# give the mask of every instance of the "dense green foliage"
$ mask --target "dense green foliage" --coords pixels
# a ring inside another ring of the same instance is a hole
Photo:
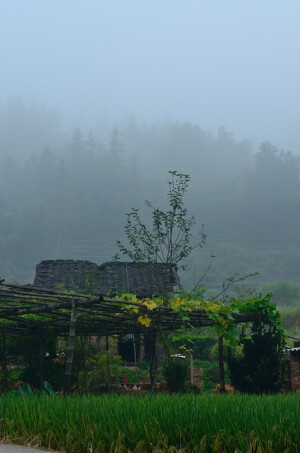
[[[223,395],[150,395],[139,397],[119,395],[95,397],[91,396],[83,396],[60,398],[52,398],[46,394],[19,398],[12,394],[0,397],[0,410],[1,416],[0,437],[14,440],[20,443],[33,444],[69,453],[108,452],[122,453],[131,452],[179,452],[183,453],[242,452],[296,453],[300,444],[299,420],[300,408],[300,400],[298,395],[259,396]]]
[[[184,391],[185,387],[185,382],[187,374],[187,364],[184,362],[180,362],[179,360],[175,360],[169,359],[169,360],[164,369],[163,373],[165,379],[167,383],[167,387],[170,392],[180,392]]]
[[[203,369],[203,390],[205,393],[209,393],[214,390],[215,390],[220,381],[219,372],[219,366],[218,361],[210,359],[211,360],[206,360],[194,359],[194,367]],[[228,370],[227,363],[225,363],[225,384],[230,385],[229,373]]]
[[[232,383],[237,390],[247,393],[275,393],[280,391],[283,383],[285,370],[283,359],[283,352],[285,345],[285,335],[279,323],[279,315],[276,313],[277,319],[272,322],[264,317],[263,312],[252,324],[250,329],[243,328],[239,343],[242,347],[242,355],[237,357],[232,354],[229,355],[228,360]]]
[[[51,381],[57,391],[62,388],[65,368],[63,361],[57,359],[57,342],[55,337],[44,338],[37,335],[29,335],[20,337],[10,337],[6,338],[1,335],[0,344],[0,364],[1,368],[0,375],[0,387],[3,391],[7,391],[13,386],[15,381],[25,382],[40,390],[44,388],[44,379]]]

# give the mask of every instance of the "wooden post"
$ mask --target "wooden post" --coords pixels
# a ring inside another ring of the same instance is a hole
[[[4,329],[2,331],[2,343],[1,360],[1,367],[3,375],[3,378],[1,384],[1,390],[7,391],[9,389],[8,380],[8,373],[7,360],[6,341],[6,337]],[[1,280],[0,283],[1,285]]]
[[[220,393],[225,393],[225,380],[224,361],[223,341],[223,337],[221,334],[218,338],[218,349],[219,369],[219,379],[220,389]]]
[[[150,367],[150,383],[151,383],[150,387],[150,391],[153,392],[154,390],[154,386],[157,370],[157,363],[156,344],[156,334],[157,333],[153,332],[151,340],[151,348]]]
[[[69,335],[69,341],[66,359],[65,381],[64,386],[64,394],[68,394],[70,392],[71,376],[73,359],[75,342],[76,319],[76,308],[75,301],[73,301],[72,304]]]
[[[110,336],[106,335],[106,358],[107,376],[107,383],[106,381],[107,387],[110,383],[110,367],[109,350],[109,337]]]
[[[194,382],[193,380],[194,376],[193,363],[193,355],[191,352],[190,357],[190,381],[192,386]]]
[[[43,337],[39,337],[39,365],[40,379],[40,383],[39,388],[40,386],[40,391],[42,391],[44,387],[44,339]]]

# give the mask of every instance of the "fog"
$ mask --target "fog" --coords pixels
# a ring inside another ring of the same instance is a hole
[[[169,169],[191,175],[190,190],[186,200],[187,206],[205,226],[208,237],[206,248],[191,257],[189,273],[184,277],[187,286],[193,285],[209,260],[212,251],[217,257],[207,283],[215,285],[236,272],[259,272],[258,283],[273,280],[298,280],[296,269],[299,265],[299,164],[300,68],[298,55],[300,3],[292,0],[287,3],[271,0],[246,2],[217,0],[205,1],[99,1],[55,0],[41,2],[37,0],[3,2],[0,20],[1,77],[0,94],[0,275],[11,281],[32,282],[35,264],[42,259],[57,258],[89,259],[96,262],[110,260],[115,251],[115,241],[122,238],[126,212],[132,207],[141,207],[147,198],[164,207]]]
[[[274,0],[240,2],[231,0],[190,1],[156,0],[149,2],[135,0],[125,1],[121,0],[103,1],[56,0],[40,2],[36,0],[13,0],[2,3],[0,23],[1,69],[0,98],[4,100],[9,96],[20,96],[27,101],[38,101],[62,111],[64,124],[91,127],[104,117],[114,123],[132,115],[140,122],[170,119],[197,123],[205,130],[214,132],[223,125],[235,134],[238,139],[250,139],[258,143],[269,140],[296,153],[300,134],[297,122],[300,111],[300,68],[298,55],[300,6],[297,0],[286,2]]]

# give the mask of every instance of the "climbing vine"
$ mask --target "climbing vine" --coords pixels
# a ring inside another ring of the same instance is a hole
[[[262,297],[250,297],[244,300],[240,299],[236,299],[229,303],[221,301],[216,302],[204,299],[195,299],[187,297],[178,297],[169,298],[167,304],[171,314],[173,313],[178,315],[186,328],[193,328],[191,316],[198,312],[207,316],[212,322],[212,327],[219,336],[223,336],[229,344],[236,344],[238,340],[238,336],[236,315],[245,315],[246,322],[249,323],[249,319],[259,319],[266,324],[272,325],[275,330],[284,335],[284,331],[280,323],[280,319],[275,304],[270,303],[270,295]],[[136,316],[137,322],[148,328],[151,327],[155,328],[155,315],[157,310],[161,307],[166,308],[166,299],[161,297],[139,299],[133,294],[123,294],[115,298],[124,300],[123,308],[131,315]]]

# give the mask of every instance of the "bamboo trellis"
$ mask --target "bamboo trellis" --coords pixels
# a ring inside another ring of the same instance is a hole
[[[130,305],[136,305],[139,309],[139,313],[135,315],[129,313],[126,301],[107,298],[101,296],[93,296],[75,293],[68,293],[38,288],[28,285],[23,286],[19,285],[7,284],[2,281],[0,285],[0,329],[4,330],[7,335],[19,336],[24,334],[55,335],[65,337],[69,336],[70,318],[72,306],[76,306],[76,335],[81,336],[135,334],[152,331],[157,332],[177,330],[185,324],[180,315],[168,307],[160,306],[151,311],[151,324],[148,328],[138,322],[138,316],[149,312],[145,305],[135,302],[130,302]],[[204,310],[195,310],[189,313],[188,323],[194,327],[202,327],[214,325],[214,321],[210,319]],[[253,315],[239,313],[234,315],[236,323],[251,321]]]
[[[4,337],[9,336],[38,335],[42,337],[50,335],[69,337],[69,345],[67,355],[64,392],[68,393],[70,389],[70,384],[75,336],[100,336],[151,333],[154,339],[157,333],[175,331],[185,325],[196,327],[212,326],[216,322],[209,318],[205,310],[194,310],[189,313],[188,322],[183,320],[181,316],[169,307],[161,306],[151,310],[151,325],[146,327],[138,321],[138,316],[147,314],[148,310],[147,306],[141,303],[107,298],[100,295],[96,296],[74,293],[68,293],[38,288],[28,285],[23,286],[10,284],[6,284],[0,278],[0,329]],[[236,323],[252,321],[253,315],[239,313],[233,316]],[[132,310],[128,310],[128,305],[138,307],[138,313],[132,315]]]

